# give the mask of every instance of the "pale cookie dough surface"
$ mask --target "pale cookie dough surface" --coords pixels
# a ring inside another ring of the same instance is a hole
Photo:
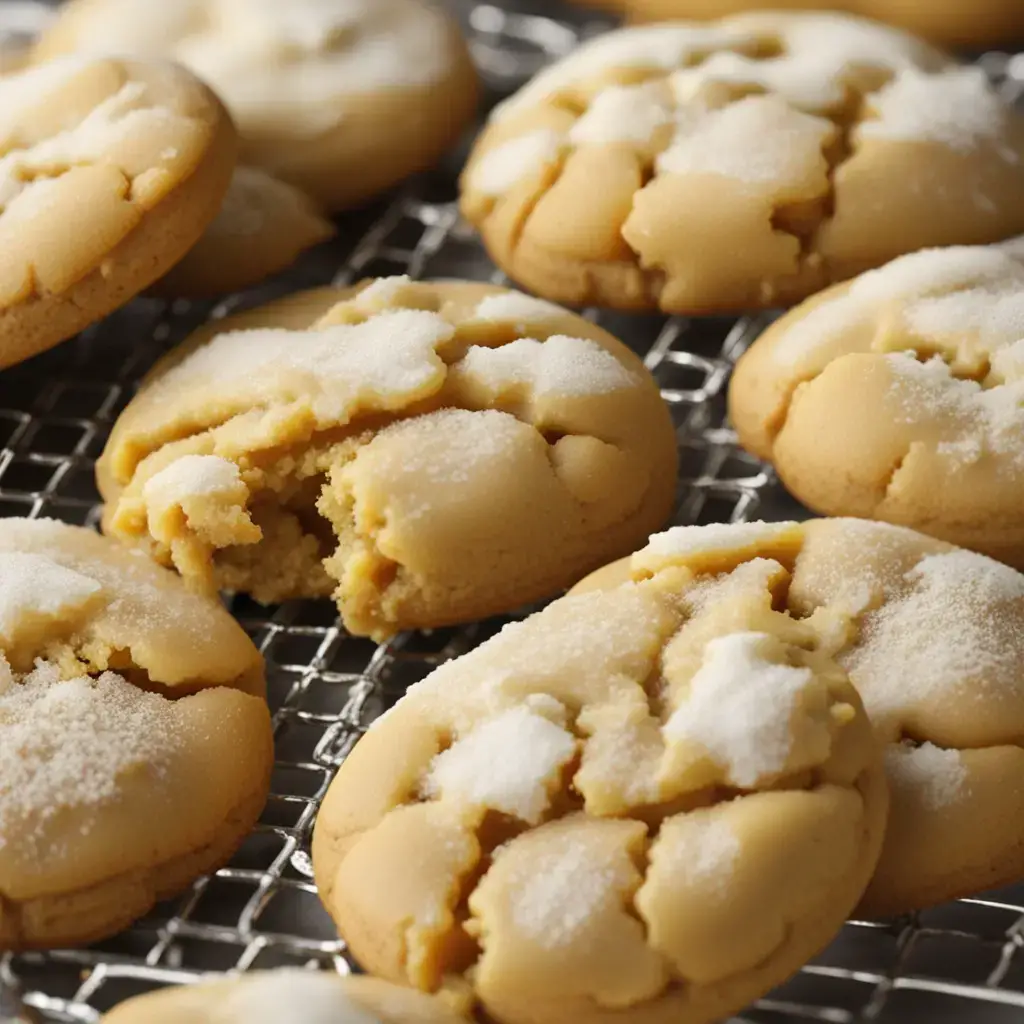
[[[485,1019],[499,1024],[690,1023],[720,1021],[779,983],[828,942],[859,899],[873,871],[882,840],[887,803],[881,760],[860,701],[837,662],[817,648],[817,630],[771,607],[791,577],[781,563],[764,559],[735,579],[699,578],[672,565],[641,582],[563,598],[432,673],[374,725],[348,756],[326,797],[314,833],[313,858],[319,892],[356,959],[375,975],[430,991],[454,975],[469,982]],[[710,557],[709,574],[730,565]]]
[[[502,270],[537,294],[563,302],[688,313],[784,305],[906,252],[931,245],[990,243],[1024,230],[1024,120],[998,96],[980,69],[957,66],[945,54],[897,30],[843,15],[774,13],[737,16],[705,24],[684,22],[624,29],[599,36],[544,72],[495,110],[462,175],[462,207]]]
[[[266,798],[273,755],[269,715],[263,697],[263,660],[244,632],[219,605],[189,592],[181,580],[148,559],[84,529],[46,520],[0,519],[0,950],[83,944],[112,934],[207,871],[224,864],[256,819]]]
[[[153,293],[169,297],[208,297],[245,289],[290,266],[303,251],[332,237],[336,229],[304,192],[257,168],[240,166],[235,170],[221,209],[200,240],[175,267],[149,290]]]
[[[346,624],[354,633],[376,635],[479,618],[557,593],[609,558],[635,547],[666,520],[674,499],[677,459],[672,423],[654,382],[635,355],[601,329],[557,307],[504,289],[469,283],[416,283],[393,277],[348,290],[326,289],[301,294],[204,329],[160,365],[116,424],[97,470],[107,533],[146,548],[200,586],[248,591],[261,601],[335,594]]]
[[[961,0],[829,0],[829,9],[881,20],[946,45],[973,47],[1024,42],[1024,6],[1017,0],[976,0],[968,4]],[[577,0],[577,2],[624,14],[636,21],[664,20],[678,18],[713,19],[744,11],[760,9],[821,10],[821,0]]]
[[[730,386],[730,412],[743,446],[771,462],[790,491],[808,506],[824,514],[861,516],[905,525],[1024,568],[1024,309],[1024,248],[1019,241],[1002,245],[939,249],[912,254],[812,298],[771,326],[739,361]]]
[[[743,577],[763,573],[764,559],[777,559],[790,569],[789,587],[779,593],[789,617],[816,626],[816,648],[832,656],[848,673],[883,744],[892,803],[882,856],[859,909],[865,914],[895,914],[1017,882],[1024,874],[1024,754],[1019,741],[1024,732],[1024,575],[991,559],[896,526],[854,519],[825,519],[806,522],[674,529],[653,537],[647,548],[584,579],[572,593],[607,589],[676,564],[705,575],[736,566],[721,585],[738,587]]]
[[[37,60],[68,53],[125,53],[172,59],[191,69],[223,98],[240,129],[243,160],[296,184],[332,211],[352,206],[435,162],[472,118],[477,100],[477,78],[457,25],[443,11],[421,0],[185,0],[155,4],[150,0],[71,0],[35,49]]]
[[[299,969],[283,969],[246,974],[236,979],[185,985],[150,993],[121,1004],[102,1018],[102,1024],[285,1024],[468,1024],[467,1019],[448,1006],[442,999],[365,976],[347,977]]]
[[[67,58],[0,78],[0,367],[14,363],[56,344],[121,305],[162,275],[193,245],[216,214],[230,179],[236,146],[235,130],[218,100],[190,74],[176,66],[113,60]]]

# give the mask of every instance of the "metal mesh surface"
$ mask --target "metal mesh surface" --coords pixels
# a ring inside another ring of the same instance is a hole
[[[398,638],[382,646],[344,634],[329,602],[296,602],[269,609],[240,599],[232,607],[266,657],[278,752],[271,794],[261,822],[230,864],[115,938],[89,949],[13,956],[0,960],[0,1024],[23,1020],[92,1022],[116,1003],[159,985],[193,981],[209,973],[312,963],[344,971],[352,968],[312,885],[308,846],[317,808],[335,770],[367,724],[441,661],[466,651],[501,625],[501,621]],[[294,289],[385,274],[503,280],[457,216],[453,165],[416,182],[387,204],[344,220],[340,241],[310,254],[281,282],[217,306],[137,301],[57,350],[0,376],[0,515],[50,516],[86,525],[97,517],[92,467],[111,424],[154,359],[204,320]],[[968,900],[890,924],[852,922],[820,958],[737,1020],[761,1024],[864,1021],[993,1024],[1024,1020],[1024,887],[980,899]],[[725,420],[724,394],[731,365],[764,325],[764,319],[686,319],[591,313],[599,322],[644,355],[674,413],[683,462],[676,523],[802,516],[802,510],[782,492],[770,470],[738,449]],[[511,87],[549,58],[569,50],[590,24],[463,2],[476,57],[494,90]],[[1019,90],[1006,59],[990,54],[984,62],[1009,90]]]

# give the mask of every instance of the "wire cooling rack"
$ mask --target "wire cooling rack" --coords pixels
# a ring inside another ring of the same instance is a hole
[[[93,1022],[119,1001],[161,985],[191,982],[213,973],[303,964],[346,972],[353,967],[316,895],[307,848],[317,809],[337,767],[369,722],[438,664],[473,647],[501,622],[399,637],[383,645],[345,635],[329,602],[293,602],[271,609],[237,599],[232,608],[265,655],[278,751],[271,796],[260,823],[230,864],[115,938],[88,949],[0,958],[0,1024],[33,1021]],[[388,203],[345,219],[339,241],[309,254],[280,282],[216,305],[137,301],[57,350],[0,375],[0,515],[50,516],[80,524],[94,524],[98,513],[92,470],[110,426],[144,372],[160,354],[208,318],[300,288],[390,274],[503,281],[456,213],[454,181],[458,153],[450,167],[416,181]],[[736,1020],[752,1024],[895,1022],[994,1024],[1024,1020],[1024,886],[888,923],[851,922],[824,955]],[[806,514],[784,494],[770,470],[738,449],[725,419],[725,390],[731,365],[767,322],[763,319],[689,319],[589,313],[643,355],[673,412],[683,462],[676,523],[786,518]],[[510,88],[546,61],[567,51],[599,24],[551,12],[555,0],[513,12],[464,0],[461,4],[476,58],[495,93]],[[1014,99],[1024,89],[1024,64],[992,53],[981,60]]]

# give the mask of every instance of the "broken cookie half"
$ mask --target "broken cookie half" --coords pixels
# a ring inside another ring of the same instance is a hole
[[[601,329],[555,306],[504,289],[469,283],[416,283],[397,277],[346,290],[326,289],[300,294],[201,330],[159,365],[117,422],[97,470],[107,532],[147,550],[202,588],[244,591],[265,602],[333,594],[351,632],[384,637],[404,628],[432,627],[502,612],[558,592],[594,567],[635,547],[664,522],[673,504],[678,459],[671,420],[654,382],[635,355]]]

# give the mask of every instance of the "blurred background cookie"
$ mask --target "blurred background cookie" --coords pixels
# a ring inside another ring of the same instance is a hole
[[[70,0],[36,47],[36,61],[67,53],[118,53],[173,59],[190,68],[213,88],[228,106],[242,136],[242,161],[263,168],[303,189],[328,211],[353,206],[435,162],[466,127],[476,108],[477,78],[456,22],[437,8],[417,0],[247,0],[178,0],[155,4],[150,0]]]
[[[786,487],[807,506],[825,514],[862,516],[902,524],[1024,568],[1024,302],[1024,245],[941,248],[910,255],[814,297],[772,325],[739,360],[729,389],[730,414],[744,448],[773,463]]]
[[[336,228],[320,212],[314,202],[300,190],[257,168],[240,166],[235,170],[221,209],[200,240],[177,265],[150,289],[150,293],[171,297],[207,297],[245,289],[290,266],[301,252],[334,236]]]
[[[107,532],[146,549],[200,586],[244,591],[263,601],[334,594],[349,631],[377,636],[485,617],[557,593],[594,567],[640,543],[666,520],[674,502],[677,456],[672,421],[652,378],[634,354],[600,328],[558,307],[497,287],[468,283],[422,283],[394,277],[351,289],[325,289],[301,294],[208,326],[161,362],[116,423],[97,470]]]
[[[726,556],[700,581],[670,565],[639,583],[563,598],[432,673],[377,722],[348,755],[325,798],[314,833],[313,858],[319,892],[356,960],[375,975],[430,991],[454,975],[471,985],[486,1019],[505,1024],[587,1024],[611,1020],[703,1024],[724,1019],[789,975],[830,940],[867,885],[881,846],[887,803],[881,763],[859,698],[834,659],[813,647],[814,628],[773,609],[773,588],[785,586],[786,569],[762,560],[763,572],[719,579],[734,564]]]
[[[980,68],[964,68],[913,36],[870,22],[836,14],[748,14],[706,24],[678,23],[620,30],[595,38],[544,72],[495,110],[462,177],[462,210],[479,229],[489,253],[504,271],[539,295],[567,303],[695,313],[784,305],[908,251],[931,245],[995,242],[1024,230],[1024,119],[999,97]]]
[[[340,976],[308,970],[283,969],[250,973],[240,978],[169,988],[126,1001],[102,1018],[102,1024],[258,1024],[265,1021],[286,1024],[468,1024],[467,1019],[438,998],[363,976]]]
[[[56,344],[125,303],[168,270],[194,245],[218,211],[233,170],[237,136],[225,111],[214,95],[188,72],[173,65],[69,57],[0,78],[0,263],[0,366],[10,365]]]
[[[692,577],[691,592],[740,593],[758,580],[771,579],[777,608],[809,632],[808,645],[842,666],[863,700],[878,739],[885,745],[885,764],[892,802],[881,859],[859,907],[864,915],[894,915],[1014,883],[1024,877],[1024,753],[1018,741],[1024,726],[1024,575],[993,560],[898,527],[856,519],[822,519],[801,523],[755,523],[676,528],[654,537],[644,550],[585,579],[573,592],[610,588],[674,568]],[[729,573],[712,583],[711,578],[723,570]]]
[[[959,0],[829,0],[828,8],[885,21],[946,45],[976,47],[995,45],[1005,48],[1015,43],[1024,43],[1024,6],[1017,0],[976,0],[972,4]],[[637,21],[683,18],[712,19],[748,10],[765,9],[775,10],[790,9],[815,11],[825,6],[817,0],[575,0],[577,2],[623,14]]]
[[[174,574],[86,529],[46,520],[0,519],[0,893],[0,950],[85,944],[114,933],[200,876],[226,862],[256,821],[266,799],[273,758],[270,718],[265,704],[262,659],[244,632],[219,604],[190,593]]]

